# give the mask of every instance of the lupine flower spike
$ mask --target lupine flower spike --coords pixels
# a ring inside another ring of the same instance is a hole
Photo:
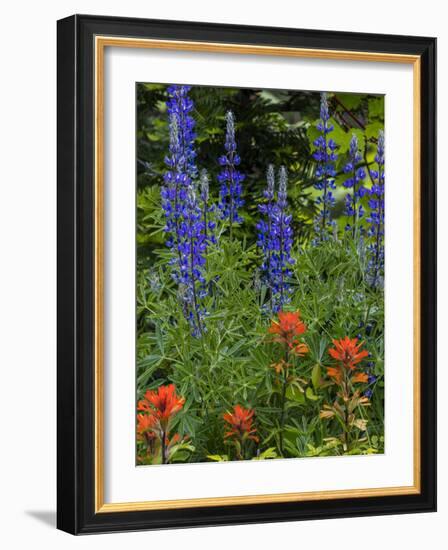
[[[186,317],[190,324],[193,336],[200,337],[205,329],[203,322],[206,312],[199,301],[206,296],[206,283],[204,274],[206,242],[202,217],[202,212],[197,199],[197,195],[194,185],[188,187],[183,219],[180,230],[181,241],[179,245],[181,264],[179,281],[184,289],[184,303],[186,307]]]
[[[194,148],[194,119],[189,115],[194,105],[188,94],[190,86],[173,85],[168,88],[167,110],[169,115],[170,143],[169,154],[165,160],[168,170],[164,177],[164,185],[161,193],[166,222],[165,231],[168,235],[167,246],[173,250],[173,257],[171,261],[173,279],[179,284],[179,294],[184,314],[191,326],[192,334],[197,337],[203,333],[204,327],[202,322],[205,312],[199,302],[205,291],[205,281],[203,273],[203,267],[205,263],[204,254],[206,248],[203,215],[194,186],[193,180],[198,172],[195,163],[196,154]]]
[[[381,287],[384,282],[384,196],[385,174],[384,166],[385,160],[385,147],[384,132],[380,131],[378,137],[377,152],[375,159],[378,169],[370,172],[373,182],[368,203],[370,211],[366,220],[369,224],[368,232],[369,244],[367,248],[369,259],[367,269],[367,279],[372,287]]]
[[[358,140],[356,134],[353,134],[350,142],[349,155],[349,161],[344,168],[344,172],[349,175],[348,179],[344,181],[344,186],[352,191],[345,196],[345,213],[348,218],[348,222],[344,230],[352,232],[353,238],[360,234],[359,221],[364,215],[364,210],[361,201],[367,190],[363,187],[363,182],[366,175],[365,170],[361,167],[357,167],[362,158],[359,149]]]
[[[257,244],[261,248],[263,255],[263,262],[261,268],[263,282],[265,283],[267,287],[271,288],[270,276],[272,265],[271,266],[272,246],[272,227],[275,191],[275,178],[274,167],[273,165],[269,165],[266,172],[267,185],[263,193],[263,195],[266,200],[264,203],[259,205],[259,210],[263,217],[257,224],[258,234]]]
[[[196,154],[194,148],[194,141],[195,137],[194,128],[195,122],[189,113],[193,108],[193,103],[188,94],[190,87],[186,86],[173,85],[168,88],[167,110],[169,117],[169,134],[170,140],[169,155],[164,159],[168,169],[164,177],[164,185],[162,189],[162,206],[164,210],[166,222],[165,231],[168,235],[167,245],[171,248],[175,249],[179,241],[179,226],[188,187],[197,171],[195,163]]]
[[[279,184],[276,204],[272,210],[270,233],[268,240],[268,244],[270,251],[269,279],[271,288],[272,308],[274,312],[283,309],[284,305],[290,302],[291,287],[288,281],[292,275],[290,267],[294,264],[294,260],[291,256],[291,252],[293,241],[293,233],[291,225],[292,217],[288,212],[287,191],[287,183],[288,181],[286,169],[283,165],[279,172]]]
[[[329,122],[330,118],[328,105],[327,94],[321,93],[320,118],[317,128],[321,134],[314,142],[315,150],[312,157],[317,161],[317,167],[315,176],[317,180],[313,187],[320,192],[316,202],[318,209],[318,213],[315,218],[314,223],[316,236],[313,242],[315,244],[328,239],[330,234],[333,232],[335,224],[332,218],[332,212],[335,202],[334,196],[332,191],[336,188],[334,179],[336,174],[335,167],[335,162],[337,158],[336,150],[337,146],[333,139],[328,139],[328,134],[332,132],[335,127]]]
[[[242,182],[245,177],[238,169],[241,160],[237,152],[237,146],[235,136],[235,127],[234,116],[232,112],[228,111],[226,115],[226,125],[225,154],[219,158],[219,164],[223,167],[218,176],[218,181],[221,185],[220,190],[220,198],[219,207],[221,211],[222,219],[228,220],[231,237],[233,225],[241,223],[243,220],[239,214],[238,210],[245,203],[241,197],[242,193]]]

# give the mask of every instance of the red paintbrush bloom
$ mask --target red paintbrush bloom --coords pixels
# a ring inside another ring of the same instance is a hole
[[[368,352],[360,349],[363,344],[363,342],[358,343],[358,338],[350,339],[347,335],[345,338],[338,340],[333,340],[334,348],[330,348],[328,352],[332,358],[336,360],[347,369],[354,370],[357,364],[361,362],[364,358],[368,356]]]
[[[368,373],[358,372],[354,374],[351,379],[353,383],[367,383],[368,381]]]
[[[154,415],[142,414],[137,414],[137,433],[140,435],[151,433],[154,435],[154,429],[156,429],[158,424],[158,420]]]
[[[278,321],[273,320],[268,330],[269,333],[274,335],[273,341],[280,343],[285,344],[300,355],[308,351],[306,344],[300,343],[297,337],[306,332],[306,326],[300,318],[300,312],[288,312],[280,311],[278,314]]]
[[[253,441],[258,442],[259,438],[255,435],[256,429],[253,425],[254,410],[246,409],[240,405],[234,406],[233,413],[228,412],[223,415],[224,420],[227,424],[226,428],[230,431],[225,432],[224,438],[252,439]]]
[[[334,379],[337,384],[340,384],[342,380],[342,371],[340,367],[327,367],[327,375]]]
[[[171,417],[180,411],[185,403],[185,399],[176,394],[176,389],[174,383],[166,386],[160,386],[157,391],[148,390],[145,394],[143,399],[138,402],[138,410],[151,413],[160,423],[163,428],[165,429]]]

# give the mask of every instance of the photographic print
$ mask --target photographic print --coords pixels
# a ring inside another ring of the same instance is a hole
[[[244,89],[137,83],[137,99],[137,270],[136,291],[137,363],[136,460],[139,465],[373,454],[384,452],[384,199],[385,171],[384,96],[318,91]]]
[[[58,20],[58,529],[75,534],[436,511],[436,90],[436,42],[435,38],[78,15]]]

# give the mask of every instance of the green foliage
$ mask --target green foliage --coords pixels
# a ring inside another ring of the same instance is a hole
[[[271,318],[260,307],[263,294],[249,266],[256,264],[257,251],[240,241],[223,244],[223,250],[211,249],[208,258],[210,273],[221,273],[220,279],[213,284],[213,292],[206,305],[212,312],[206,320],[207,331],[201,339],[192,338],[178,302],[174,285],[170,279],[166,254],[161,254],[150,270],[140,270],[137,286],[137,313],[139,321],[137,375],[138,397],[147,389],[172,382],[188,400],[177,418],[176,430],[183,436],[188,434],[196,447],[188,460],[199,461],[214,455],[228,455],[228,449],[223,440],[223,414],[236,403],[255,409],[257,430],[260,436],[259,449],[263,452],[279,440],[279,403],[280,389],[275,371],[270,367],[281,359],[280,351],[266,337]],[[335,390],[323,373],[331,361],[326,351],[333,338],[360,334],[375,363],[375,374],[380,377],[372,401],[370,414],[369,436],[381,437],[383,433],[383,394],[381,390],[383,370],[383,310],[381,297],[363,281],[363,265],[355,251],[349,252],[344,241],[331,241],[318,248],[296,248],[293,282],[295,286],[291,310],[300,310],[308,328],[304,338],[310,350],[306,356],[294,359],[290,374],[298,379],[298,383],[289,385],[286,394],[287,403],[286,426],[287,456],[309,456],[321,448],[321,454],[340,454],[343,450],[337,445],[329,445],[328,440],[334,433],[333,428],[317,419],[322,403],[333,401]],[[147,283],[153,274],[157,276],[156,291]],[[371,329],[368,334],[358,325],[367,321]]]
[[[383,332],[384,320],[383,292],[369,287],[365,280],[365,253],[348,237],[330,240],[315,248],[310,245],[314,204],[312,142],[316,136],[315,123],[319,115],[319,94],[308,92],[289,92],[242,89],[193,87],[191,93],[195,106],[194,118],[197,122],[198,165],[210,172],[212,201],[217,197],[217,158],[222,151],[225,112],[231,108],[235,115],[238,145],[242,161],[241,171],[246,172],[244,222],[230,242],[217,219],[218,245],[210,246],[206,255],[208,294],[204,304],[209,313],[205,322],[207,329],[202,338],[192,338],[169,269],[170,252],[165,246],[164,221],[160,201],[160,188],[165,170],[164,157],[168,147],[168,128],[165,113],[166,85],[140,84],[137,88],[137,277],[136,285],[137,351],[137,399],[146,391],[171,382],[187,401],[173,421],[172,431],[180,435],[182,443],[172,449],[172,462],[225,461],[230,459],[232,451],[224,440],[223,414],[238,403],[255,411],[255,422],[259,442],[249,441],[251,457],[260,460],[281,456],[296,457],[384,452]],[[303,338],[310,351],[302,357],[290,356],[282,422],[282,382],[273,366],[283,359],[282,349],[269,338],[268,331],[272,319],[265,307],[270,297],[259,276],[260,251],[256,246],[256,225],[267,163],[283,164],[288,168],[290,184],[289,194],[295,238],[291,311],[300,311],[307,328]],[[326,368],[333,363],[327,352],[332,340],[346,336],[361,338],[371,355],[376,382],[370,406],[361,412],[367,423],[357,423],[353,447],[344,450],[337,419],[323,420],[318,416],[324,405],[335,402],[337,390],[326,374]],[[367,95],[335,94],[332,99],[335,131],[332,137],[339,143],[337,170],[338,225],[344,227],[342,172],[352,132],[357,133],[367,167],[373,162],[374,146],[378,128],[383,125],[384,99]]]

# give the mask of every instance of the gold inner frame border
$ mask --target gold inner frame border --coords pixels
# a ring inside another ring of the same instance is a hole
[[[94,285],[95,301],[94,322],[95,332],[94,345],[95,423],[94,429],[95,447],[95,494],[94,505],[95,513],[121,512],[268,503],[293,502],[417,494],[421,493],[421,442],[420,403],[421,397],[420,304],[421,242],[420,230],[421,172],[421,133],[420,129],[421,107],[421,56],[388,53],[317,49],[204,42],[96,36],[94,44],[95,68],[95,172],[94,176],[95,196],[95,257],[94,261],[95,269]],[[413,64],[413,241],[414,254],[413,277],[414,318],[413,383],[414,465],[413,485],[407,486],[269,494],[186,499],[111,503],[104,503],[104,325],[103,321],[104,295],[104,55],[106,47],[158,49],[216,53],[228,53],[322,59]]]

